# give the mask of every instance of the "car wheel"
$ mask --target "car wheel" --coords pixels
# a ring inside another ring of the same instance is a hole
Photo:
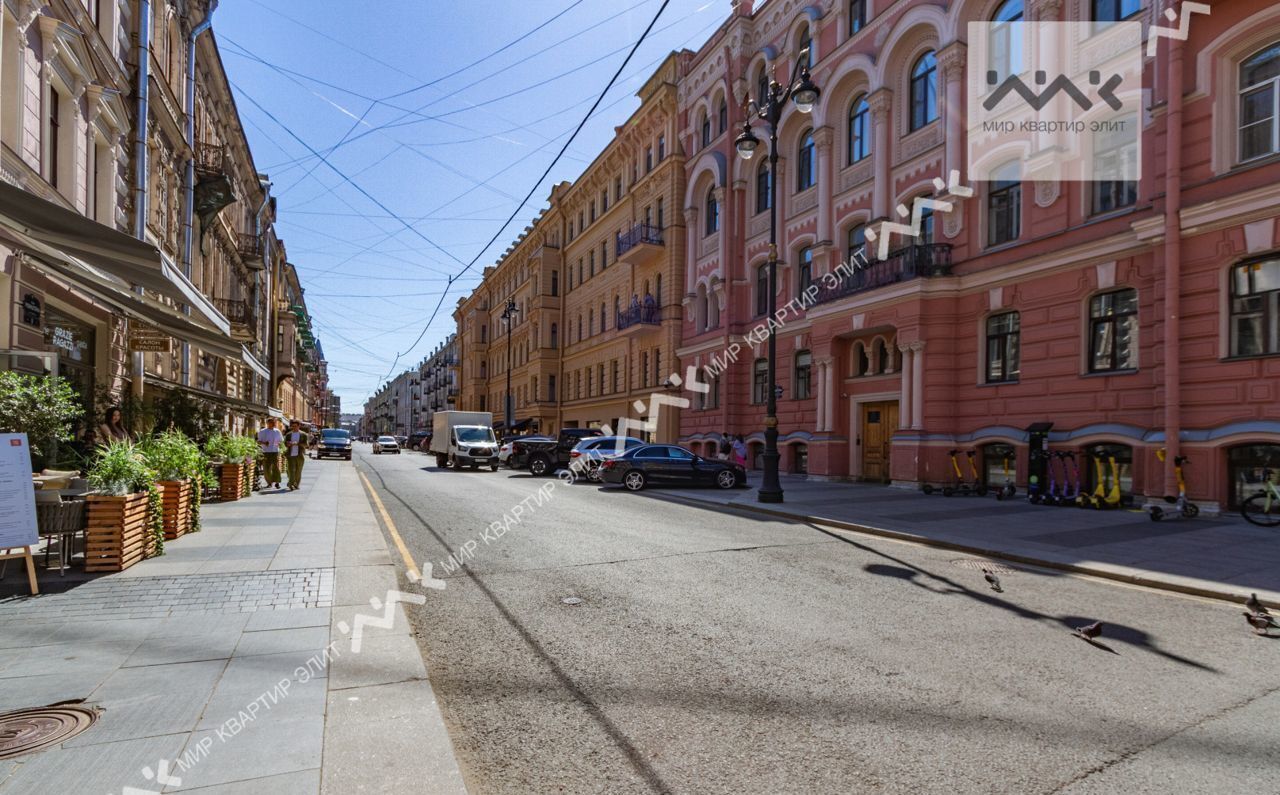
[[[470,465],[470,469],[473,471],[478,471],[481,465],[477,462],[472,462]]]
[[[734,472],[726,469],[719,472],[716,477],[716,485],[722,489],[730,489],[736,487],[737,483],[737,477]]]
[[[627,472],[623,479],[623,483],[626,489],[633,492],[637,492],[643,489],[646,485],[647,480],[643,472],[634,469]]]
[[[586,471],[586,477],[589,482],[594,483],[602,483],[602,476],[600,466],[598,465],[589,466]]]
[[[447,468],[448,462],[447,456],[436,454],[436,466],[439,468]]]
[[[491,471],[496,472],[499,470],[499,465],[498,463],[494,463],[492,464],[491,465]]]
[[[550,461],[544,456],[539,455],[532,458],[529,463],[529,469],[531,474],[536,477],[541,477],[550,474]]]

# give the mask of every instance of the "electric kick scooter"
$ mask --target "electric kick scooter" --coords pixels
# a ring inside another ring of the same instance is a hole
[[[1004,484],[995,492],[995,496],[998,501],[1015,496],[1017,489],[1010,475],[1009,464],[1009,457],[1004,457],[1003,463]]]
[[[1152,521],[1159,521],[1166,519],[1194,518],[1199,515],[1199,508],[1188,500],[1186,493],[1186,485],[1183,471],[1183,467],[1187,460],[1185,456],[1177,456],[1174,460],[1178,491],[1177,497],[1165,496],[1164,501],[1175,506],[1173,510],[1168,510],[1154,505],[1149,507],[1149,516]],[[1166,448],[1160,448],[1157,452],[1158,459],[1163,463],[1166,459]]]
[[[979,496],[985,496],[988,492],[988,488],[986,484],[982,482],[975,464],[976,455],[976,451],[972,450],[967,450],[966,455],[972,480],[972,489],[975,494]]]

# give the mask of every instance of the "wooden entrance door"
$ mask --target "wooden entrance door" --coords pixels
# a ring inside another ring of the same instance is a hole
[[[862,460],[861,474],[863,480],[890,482],[890,455],[891,439],[898,426],[898,402],[863,403],[861,420]]]

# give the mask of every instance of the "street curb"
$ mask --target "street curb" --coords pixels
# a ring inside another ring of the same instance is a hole
[[[1103,564],[1093,566],[1057,561],[969,544],[933,538],[903,531],[893,530],[824,517],[789,512],[752,505],[722,503],[664,493],[664,497],[690,505],[731,512],[736,511],[765,515],[798,523],[818,524],[862,534],[918,544],[924,546],[993,558],[1036,567],[1086,575],[1123,583],[1237,604],[1242,603],[1249,593],[1242,590],[1230,590],[1213,582],[1186,578],[1187,582],[1179,582],[1155,575],[1147,570]],[[1266,598],[1265,594],[1259,598],[1269,607],[1280,608],[1280,597]]]

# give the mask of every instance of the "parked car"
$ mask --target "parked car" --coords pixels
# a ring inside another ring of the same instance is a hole
[[[409,435],[405,446],[407,449],[425,452],[431,436],[431,431],[417,431]]]
[[[335,457],[352,460],[352,444],[350,432],[340,429],[322,429],[316,453],[317,459],[328,457]]]
[[[551,475],[558,469],[568,466],[571,459],[571,453],[578,443],[585,438],[602,436],[603,432],[597,428],[563,428],[557,438],[544,441],[529,440],[516,442],[508,461],[513,468],[522,469],[526,468],[535,476]]]
[[[408,447],[408,437],[401,435],[397,435],[393,437],[397,442],[401,449]]]
[[[399,454],[401,448],[395,437],[391,436],[379,436],[373,443],[373,454],[392,453]]]
[[[553,441],[550,437],[534,434],[528,435],[511,437],[505,440],[501,445],[499,449],[499,462],[505,464],[510,464],[509,459],[514,447],[517,442],[534,441],[543,441],[548,442]]]
[[[643,440],[632,437],[606,436],[597,436],[581,440],[570,453],[569,466],[577,470],[589,481],[595,483],[601,482],[600,473],[600,465],[605,459],[646,444]]]
[[[604,483],[620,484],[630,491],[639,491],[650,485],[701,485],[729,489],[744,485],[746,481],[745,468],[732,462],[704,458],[680,446],[659,444],[636,447],[619,455],[603,459],[601,463],[601,477]]]

